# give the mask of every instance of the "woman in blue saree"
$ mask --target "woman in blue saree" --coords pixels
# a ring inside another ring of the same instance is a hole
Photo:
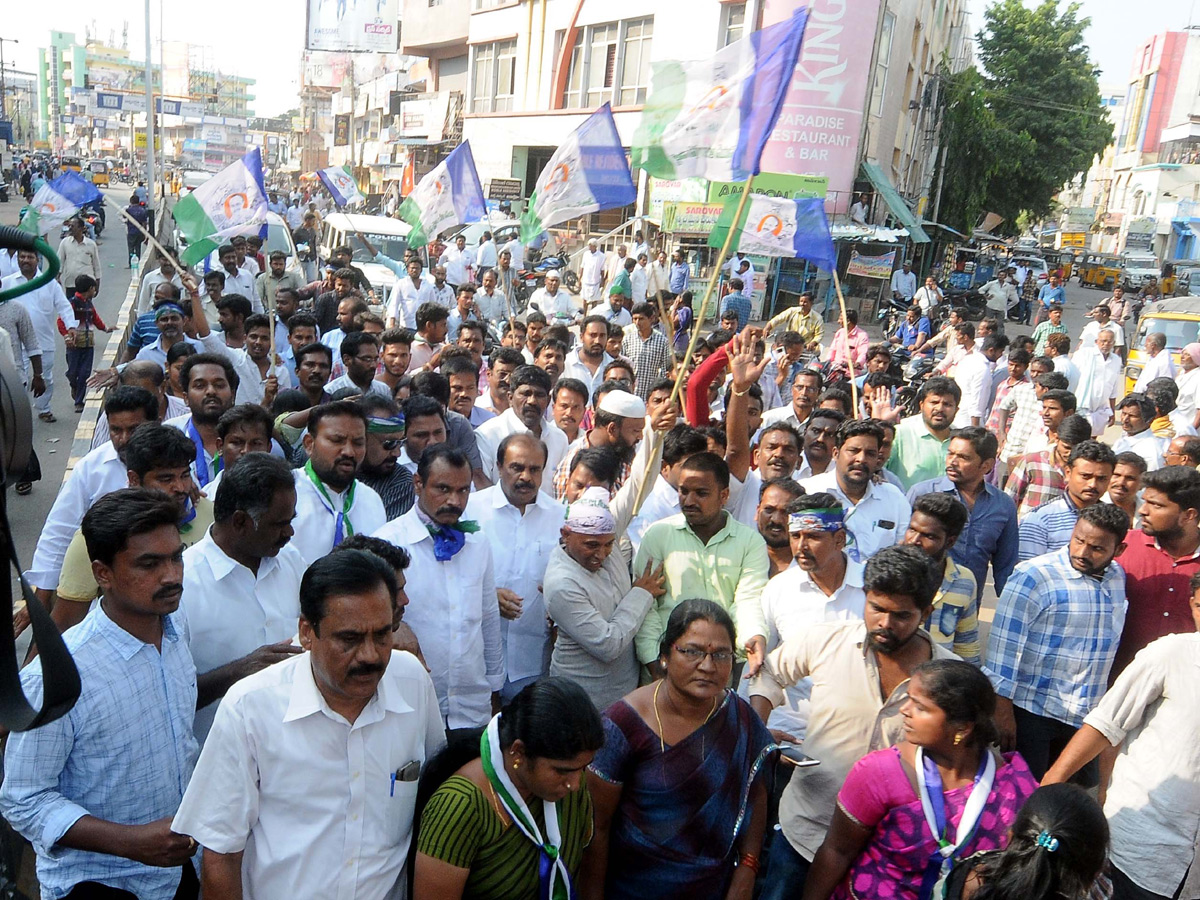
[[[737,644],[732,620],[722,608],[708,600],[686,600],[672,611],[660,647],[660,661],[666,677],[634,691],[605,711],[606,743],[591,763],[589,783],[595,808],[595,832],[580,874],[580,899],[658,900],[715,898],[719,900],[750,900],[767,817],[767,794],[762,771],[773,748],[769,732],[747,703],[728,688]]]

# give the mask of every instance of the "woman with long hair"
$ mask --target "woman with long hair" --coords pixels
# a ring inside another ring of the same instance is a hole
[[[488,724],[474,750],[464,753],[462,744],[448,750],[458,767],[434,792],[420,812],[412,896],[426,900],[547,900],[574,895],[573,882],[593,830],[593,807],[584,771],[604,741],[604,729],[597,711],[582,688],[563,678],[544,678],[526,687]],[[429,763],[429,773],[445,773],[447,766],[439,757]]]
[[[997,700],[988,678],[977,668],[960,660],[934,659],[914,669],[901,711],[905,740],[901,744],[868,754],[852,768],[839,793],[831,827],[814,860],[805,884],[803,900],[889,897],[893,900],[930,900],[941,897],[940,886],[956,861],[976,851],[1003,847],[1007,829],[1038,785],[1018,753],[1002,755],[993,749],[997,734],[992,718]]]
[[[1064,783],[1040,787],[1026,802],[1011,827],[1008,845],[1003,851],[985,851],[961,862],[947,881],[946,900],[1083,900],[1107,895],[1109,886],[1103,873],[1109,841],[1108,824],[1098,803],[1082,788]]]
[[[605,711],[606,742],[592,764],[590,785],[596,808],[596,833],[585,860],[580,887],[580,900],[663,900],[709,898],[750,900],[766,823],[767,797],[763,776],[764,763],[774,748],[768,731],[748,703],[728,688],[737,644],[733,622],[725,610],[710,600],[688,599],[673,609],[660,643],[660,661],[666,672],[665,678],[635,690]]]

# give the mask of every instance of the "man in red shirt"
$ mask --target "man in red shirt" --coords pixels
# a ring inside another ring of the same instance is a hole
[[[1200,472],[1190,467],[1170,466],[1142,475],[1141,530],[1129,532],[1124,553],[1116,559],[1125,571],[1128,608],[1121,639],[1110,677],[1110,684],[1140,650],[1153,641],[1168,634],[1189,632],[1194,629],[1190,606],[1190,577],[1200,571]]]

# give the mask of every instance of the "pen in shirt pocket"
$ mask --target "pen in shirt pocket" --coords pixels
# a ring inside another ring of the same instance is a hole
[[[420,773],[421,765],[420,760],[412,760],[400,768],[390,775],[390,791],[389,796],[394,797],[396,782],[407,783],[415,782],[418,778]]]

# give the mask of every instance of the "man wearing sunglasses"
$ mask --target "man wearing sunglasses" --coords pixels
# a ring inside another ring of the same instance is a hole
[[[366,394],[361,402],[368,419],[366,452],[358,473],[359,480],[374,490],[382,498],[388,521],[398,518],[409,510],[415,503],[412,476],[408,469],[397,463],[404,449],[405,420],[391,400],[376,394]]]

